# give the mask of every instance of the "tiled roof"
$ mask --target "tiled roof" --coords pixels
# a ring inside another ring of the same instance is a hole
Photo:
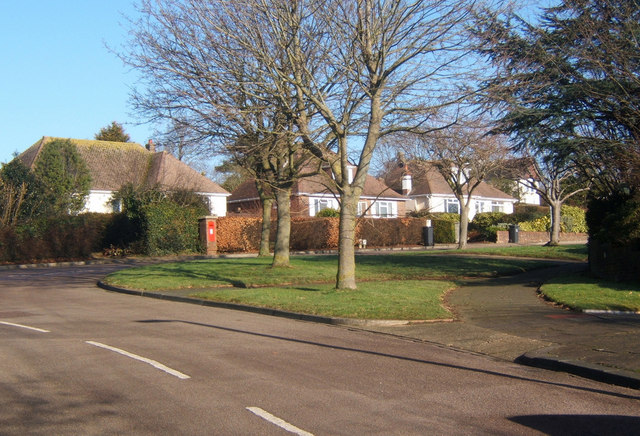
[[[230,194],[217,184],[166,152],[151,152],[139,144],[93,140],[69,139],[72,143],[76,145],[79,153],[86,163],[92,176],[91,190],[97,190],[114,191],[120,189],[124,184],[131,183],[136,185],[153,186],[157,185],[166,189],[183,189],[212,194]],[[42,148],[46,143],[59,138],[43,137],[18,157],[28,166],[33,167]]]
[[[401,193],[402,189],[402,178],[406,173],[411,174],[412,178],[412,189],[408,196],[431,195],[454,195],[452,190],[444,178],[432,163],[417,162],[410,162],[399,164],[389,172],[384,179],[388,186]],[[502,199],[515,200],[513,197],[482,181],[479,186],[473,192],[473,197],[480,197]]]
[[[292,190],[292,195],[305,195],[332,194],[337,195],[330,187],[328,176],[322,174],[318,174],[313,176],[302,178],[295,183]],[[367,175],[364,188],[361,197],[370,198],[381,198],[403,200],[402,196],[387,186],[382,182],[371,176]],[[237,188],[233,192],[227,201],[231,202],[258,198],[258,193],[255,185],[255,181],[252,179],[243,183]]]

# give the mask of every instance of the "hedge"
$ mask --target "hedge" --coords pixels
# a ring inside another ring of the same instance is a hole
[[[198,231],[198,218],[203,215],[202,210],[197,207],[186,207],[169,200],[166,200],[145,205],[142,209],[144,220],[145,235],[144,240],[144,252],[148,255],[159,255],[189,253],[196,253],[201,251]]]
[[[66,216],[24,224],[20,226],[7,227],[0,229],[0,262],[7,263],[20,262],[57,261],[61,260],[84,259],[90,257],[92,252],[101,251],[104,233],[111,217],[108,215],[88,213],[75,216]]]
[[[359,239],[367,240],[367,247],[413,246],[422,244],[422,229],[425,225],[425,219],[415,218],[398,218],[394,219],[364,219],[358,220],[354,244],[358,245]],[[332,249],[338,249],[339,229],[339,218],[333,217],[320,218],[316,217],[292,218],[291,227],[290,248],[298,251]],[[217,219],[217,246],[219,252],[258,252],[260,240],[261,219],[256,217],[223,217]],[[456,238],[454,222],[443,220],[431,220],[434,228],[434,239],[436,243],[454,243]],[[275,220],[271,224],[271,241],[275,239]]]

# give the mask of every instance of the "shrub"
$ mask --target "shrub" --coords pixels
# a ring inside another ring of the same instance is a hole
[[[476,233],[475,240],[482,241],[497,242],[497,231],[506,229],[508,223],[512,222],[510,215],[503,212],[482,212],[476,214],[473,219],[469,224],[469,232]]]
[[[524,204],[519,204],[514,207],[514,213],[508,216],[510,217],[509,223],[516,223],[528,221],[533,221],[549,214],[549,207],[547,206],[528,205]]]
[[[561,226],[563,232],[576,233],[586,232],[588,231],[586,223],[586,212],[582,208],[574,206],[563,205],[561,209]]]
[[[520,230],[523,231],[546,232],[550,231],[551,225],[551,220],[549,215],[546,215],[537,219],[533,221],[523,222],[519,223]]]
[[[159,255],[200,251],[198,229],[198,218],[209,213],[208,203],[204,198],[194,193],[186,191],[179,191],[171,193],[166,193],[158,187],[143,187],[126,184],[115,194],[112,201],[121,203],[124,209],[123,213],[115,215],[114,219],[106,231],[104,246],[123,249],[135,253],[151,255]]]
[[[477,230],[481,231],[492,226],[496,226],[500,223],[505,223],[509,222],[509,215],[503,212],[482,212],[476,214],[473,219],[469,224],[469,230]]]
[[[604,243],[609,243],[622,246],[633,245],[640,245],[640,193],[626,192],[616,192],[607,197],[601,198],[590,197],[588,212],[586,218],[590,237]]]
[[[340,211],[336,209],[330,208],[325,208],[321,210],[314,216],[321,218],[319,217],[339,217],[340,215]]]
[[[459,221],[453,221],[449,219],[437,219],[432,221],[434,232],[434,243],[455,243],[458,235],[456,233],[456,224]],[[456,214],[448,214],[451,215],[458,215]]]
[[[198,230],[198,218],[207,212],[196,206],[182,206],[168,199],[162,201],[149,204],[142,208],[145,226],[145,254],[152,255],[159,255],[183,253],[193,253],[201,251]]]

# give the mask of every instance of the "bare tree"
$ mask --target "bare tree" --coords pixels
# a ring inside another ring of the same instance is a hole
[[[464,249],[467,244],[468,234],[469,214],[475,191],[485,179],[503,165],[509,153],[505,138],[500,136],[487,135],[488,130],[485,123],[477,121],[459,124],[418,136],[412,141],[404,141],[404,147],[409,157],[414,159],[415,164],[421,164],[425,172],[434,169],[441,174],[453,192],[460,205],[460,225],[458,249]]]
[[[550,206],[551,224],[549,245],[558,245],[560,241],[561,219],[561,208],[565,201],[577,194],[589,190],[593,182],[578,177],[579,170],[575,164],[570,160],[555,158],[549,154],[525,152],[526,157],[520,161],[526,165],[525,170],[530,170],[532,177],[516,179],[523,185],[539,194],[542,199]],[[514,174],[514,179],[518,176],[518,170]]]

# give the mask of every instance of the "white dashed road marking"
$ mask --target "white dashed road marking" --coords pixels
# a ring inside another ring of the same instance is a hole
[[[1,321],[0,320],[0,324],[26,329],[27,329],[43,333],[48,333],[51,331],[47,330],[38,328],[19,324],[9,322]]]
[[[258,416],[275,425],[291,433],[301,436],[313,436],[313,434],[298,428],[275,416],[267,412],[260,408],[256,407],[246,407],[246,409]]]
[[[158,369],[176,377],[182,379],[189,379],[189,376],[178,371],[168,367],[156,361],[131,353],[121,349],[97,342],[91,341],[84,341],[88,344],[105,349],[112,351],[125,356],[148,364]]]

